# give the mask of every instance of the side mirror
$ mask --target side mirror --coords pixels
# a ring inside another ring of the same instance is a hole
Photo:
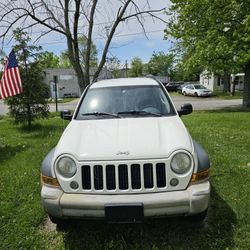
[[[178,112],[179,116],[185,115],[189,114],[193,112],[193,109],[192,104],[186,103],[187,104],[183,104],[182,103],[181,108]]]
[[[69,120],[71,121],[72,120],[72,116],[70,110],[64,110],[62,111],[61,111],[60,115],[62,119]]]

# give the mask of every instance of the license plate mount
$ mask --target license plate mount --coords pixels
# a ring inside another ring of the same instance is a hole
[[[110,223],[139,223],[143,222],[144,217],[144,213],[143,204],[141,203],[131,203],[127,204],[106,204],[105,207],[105,217],[107,222]]]

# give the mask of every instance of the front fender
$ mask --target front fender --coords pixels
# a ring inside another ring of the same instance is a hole
[[[194,140],[193,141],[194,149],[196,153],[198,161],[197,173],[198,172],[200,172],[206,170],[210,168],[210,161],[208,155],[202,146]]]
[[[52,164],[54,156],[55,148],[53,148],[47,155],[44,159],[41,165],[40,171],[41,169],[41,174],[46,176],[54,178],[53,177],[53,168]]]

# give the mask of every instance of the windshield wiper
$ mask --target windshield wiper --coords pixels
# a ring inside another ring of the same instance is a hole
[[[121,117],[117,114],[108,113],[104,112],[92,112],[90,113],[84,113],[80,115],[85,116],[109,116],[119,118]]]
[[[153,113],[151,112],[140,110],[132,110],[130,111],[124,111],[116,113],[119,115],[125,114],[138,115],[148,115],[157,116],[159,117],[163,115],[157,113]]]

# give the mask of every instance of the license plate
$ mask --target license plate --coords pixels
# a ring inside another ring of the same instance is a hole
[[[138,223],[143,221],[144,215],[143,208],[143,204],[141,203],[134,203],[130,204],[106,204],[105,207],[105,213],[106,221],[110,223]]]

